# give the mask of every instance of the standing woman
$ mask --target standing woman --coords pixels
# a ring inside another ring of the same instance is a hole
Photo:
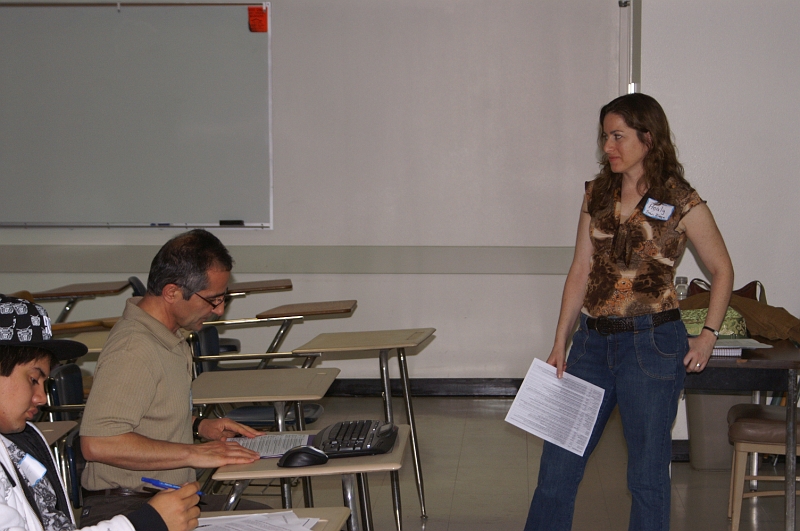
[[[618,404],[628,451],[628,485],[632,498],[629,531],[669,530],[671,431],[686,372],[701,372],[708,362],[729,301],[733,280],[733,269],[727,250],[710,210],[683,176],[665,113],[656,100],[644,94],[629,94],[615,99],[601,109],[598,144],[602,150],[601,171],[593,181],[588,182],[580,215],[575,253],[564,288],[554,345],[546,363],[556,367],[559,379],[566,372],[604,388],[606,393],[584,457],[549,443],[544,444],[537,487],[532,500],[525,530],[571,530],[576,494],[587,460],[600,438],[612,410]],[[689,239],[713,278],[707,320],[700,336],[688,338],[680,316],[674,283],[675,267]],[[573,337],[568,360],[565,349],[577,321],[579,326]]]

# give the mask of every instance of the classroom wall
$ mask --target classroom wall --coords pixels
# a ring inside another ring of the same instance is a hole
[[[228,317],[245,317],[283,303],[356,298],[359,306],[352,318],[305,322],[290,333],[284,347],[298,346],[321,332],[435,326],[436,338],[410,362],[411,377],[522,377],[534,356],[547,356],[564,277],[569,264],[584,181],[595,172],[596,110],[618,92],[619,7],[616,2],[531,2],[527,0],[403,0],[391,3],[366,0],[279,0],[272,2],[274,142],[274,231],[217,230],[236,258],[235,279],[292,278],[293,292],[256,295],[232,302]],[[0,290],[43,289],[73,282],[121,278],[134,274],[144,279],[153,253],[177,230],[40,230],[0,230]],[[79,303],[71,319],[119,314],[124,297],[108,297]],[[376,361],[326,360],[342,369],[342,377],[377,377]],[[236,330],[246,351],[264,350],[274,330]]]
[[[436,338],[410,361],[411,377],[522,377],[533,357],[545,358],[550,350],[564,278],[568,268],[583,183],[595,173],[595,120],[599,107],[618,93],[617,44],[597,32],[618,32],[618,2],[403,2],[382,3],[341,0],[333,8],[317,1],[273,1],[275,230],[271,231],[216,231],[237,259],[236,281],[291,277],[295,287],[291,292],[250,296],[233,302],[227,316],[242,317],[289,302],[356,298],[360,305],[352,317],[297,324],[284,346],[297,346],[321,332],[414,327],[437,327]],[[670,117],[689,179],[709,202],[729,246],[737,272],[737,286],[757,277],[766,284],[770,302],[800,316],[799,290],[791,274],[798,257],[792,214],[798,198],[794,126],[800,113],[791,97],[797,90],[800,54],[789,28],[797,28],[797,9],[791,1],[750,6],[742,2],[648,2],[643,4],[641,89],[660,99]],[[134,273],[143,279],[156,248],[177,231],[163,230],[0,230],[0,291],[48,289],[66,283],[124,278]],[[72,319],[119,314],[124,297],[109,297],[78,303]],[[376,360],[334,359],[322,363],[342,368],[342,377],[376,377]],[[275,329],[236,330],[245,350],[262,351]],[[464,59],[462,70],[419,51],[437,46]],[[596,62],[566,46],[567,42],[594,49],[602,40],[608,62]],[[693,256],[687,253],[678,272],[690,277],[703,275]],[[558,92],[544,113],[537,98],[546,89]],[[422,64],[430,65],[412,77],[402,74]],[[469,24],[476,30],[465,37],[455,30]],[[469,69],[469,65],[495,64],[492,71]],[[418,42],[403,40],[410,24]],[[336,251],[346,247],[358,258],[351,260]],[[584,24],[566,23],[578,11]],[[358,53],[336,53],[345,44]]]
[[[800,87],[800,39],[796,30],[800,22],[800,4],[789,0],[777,0],[755,4],[741,1],[707,0],[698,3],[685,0],[666,2],[643,1],[641,91],[655,96],[667,111],[688,179],[708,203],[724,236],[736,270],[736,288],[756,279],[765,283],[769,304],[785,307],[792,314],[800,317],[800,288],[796,280],[796,265],[800,260],[800,248],[796,236],[798,224],[795,214],[800,197],[798,134],[800,107],[797,97]],[[678,270],[690,278],[703,274],[694,255],[686,254]]]

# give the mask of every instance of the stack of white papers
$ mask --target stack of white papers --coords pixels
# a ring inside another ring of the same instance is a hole
[[[300,518],[292,511],[284,511],[282,512],[268,513],[245,515],[238,515],[200,518],[198,528],[204,531],[308,531],[320,520],[316,518]]]
[[[736,357],[741,356],[743,348],[747,349],[764,348],[772,348],[771,345],[762,343],[750,338],[730,339],[717,339],[712,352],[712,357]]]
[[[505,420],[510,423],[530,433],[579,455],[583,455],[592,432],[604,394],[603,389],[564,372],[562,380],[556,377],[556,368],[539,359],[535,359],[529,370]]]
[[[306,435],[282,433],[278,434],[270,434],[259,436],[253,438],[241,437],[230,438],[227,440],[237,442],[244,447],[250,449],[259,453],[261,458],[279,457],[293,447],[310,444],[313,441],[314,435]]]

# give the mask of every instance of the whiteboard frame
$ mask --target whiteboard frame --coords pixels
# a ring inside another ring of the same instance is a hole
[[[119,228],[179,228],[268,229],[273,229],[274,204],[273,161],[273,107],[272,84],[272,10],[270,2],[164,2],[160,1],[150,2],[124,2],[104,1],[92,2],[67,0],[63,2],[0,2],[0,8],[9,7],[23,8],[96,7],[116,7],[119,12],[124,7],[189,7],[193,6],[214,7],[262,7],[267,13],[267,108],[268,188],[269,220],[264,222],[250,222],[243,220],[231,220],[227,224],[221,220],[217,223],[200,222],[166,223],[150,222],[79,222],[16,222],[0,220],[0,228],[22,228],[26,229],[45,228],[102,228],[106,229]]]

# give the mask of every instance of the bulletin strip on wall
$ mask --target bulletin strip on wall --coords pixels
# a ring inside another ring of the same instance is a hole
[[[235,271],[239,273],[276,274],[434,274],[567,275],[574,252],[574,247],[407,246],[260,246],[228,246],[229,250],[236,262]],[[153,256],[158,252],[159,246],[73,245],[0,245],[0,273],[132,273],[148,271]]]

